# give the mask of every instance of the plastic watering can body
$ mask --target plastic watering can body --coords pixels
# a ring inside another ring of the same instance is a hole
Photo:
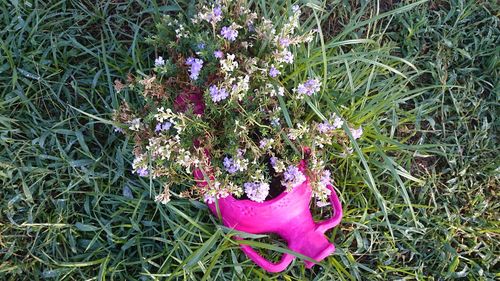
[[[327,186],[331,191],[330,199],[334,212],[333,217],[317,224],[313,219],[309,207],[312,190],[308,179],[288,192],[284,192],[276,198],[260,203],[249,200],[238,200],[230,195],[224,198],[218,199],[216,203],[207,204],[212,213],[217,216],[217,204],[224,225],[236,230],[253,234],[275,233],[287,241],[289,249],[319,262],[334,252],[336,247],[325,237],[324,232],[334,227],[340,222],[342,215],[342,208],[339,200],[332,186]],[[284,270],[296,257],[286,252],[278,263],[273,263],[265,259],[248,245],[242,244],[241,247],[247,256],[264,269],[270,272],[279,272]],[[310,268],[316,263],[305,260],[306,267]]]

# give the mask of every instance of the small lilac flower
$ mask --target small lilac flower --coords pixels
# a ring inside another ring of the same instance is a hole
[[[114,127],[114,132],[120,133],[124,133],[124,130],[122,128],[118,127]]]
[[[155,127],[155,132],[157,133],[161,131],[162,131],[162,123],[158,123]]]
[[[326,120],[317,125],[319,133],[326,133],[334,129],[332,125],[327,121]]]
[[[173,124],[169,122],[165,122],[163,123],[158,123],[155,127],[155,132],[157,133],[162,131],[166,131],[170,129],[172,125]]]
[[[215,25],[218,22],[222,20],[222,10],[220,6],[216,6],[212,11],[210,22]]]
[[[215,203],[216,199],[215,201],[215,197],[207,194],[205,194],[204,197],[204,202],[208,204],[212,204]]]
[[[279,43],[282,48],[287,48],[291,43],[290,39],[285,37],[286,38],[283,38],[279,39]]]
[[[160,67],[165,65],[165,61],[162,56],[159,56],[159,57],[155,59],[155,67]]]
[[[240,168],[240,166],[235,163],[235,162],[232,158],[226,157],[225,157],[223,161],[224,168],[225,168],[228,173],[233,174],[237,172]]]
[[[276,166],[278,159],[278,158],[274,156],[270,158],[270,163],[273,168]]]
[[[289,52],[291,51],[285,50],[283,53],[283,60],[284,62],[289,64],[293,63],[293,59],[294,59],[293,53]]]
[[[163,123],[162,130],[169,130],[171,128],[172,124],[173,123],[168,122],[164,122],[166,123]]]
[[[323,170],[322,175],[320,179],[320,183],[324,186],[331,185],[331,173],[328,169],[324,169],[326,170]]]
[[[281,72],[273,66],[272,65],[269,71],[269,75],[274,78],[281,74]]]
[[[215,52],[214,50],[214,56],[219,59],[222,59],[224,57],[224,53],[220,50],[216,50]]]
[[[144,177],[148,176],[149,174],[149,172],[147,168],[140,168],[135,171],[139,176]]]
[[[217,17],[223,16],[222,15],[222,10],[220,6],[218,6],[213,9],[213,15]]]
[[[217,102],[221,101],[225,99],[229,96],[229,94],[226,89],[222,88],[217,88],[217,86],[213,85],[209,87],[209,92],[213,102]]]
[[[227,89],[222,88],[220,89],[219,90],[218,95],[218,99],[221,100],[222,100],[226,99],[229,95],[229,93],[225,90]]]
[[[340,117],[336,117],[334,118],[333,127],[337,129],[338,128],[342,127],[343,123],[343,121]]]
[[[297,92],[302,95],[306,95],[310,96],[314,94],[315,93],[319,92],[321,85],[321,81],[320,83],[318,79],[309,79],[309,80],[302,84],[299,84],[298,88],[297,86]]]
[[[204,44],[206,43],[199,43],[197,46],[198,49],[200,50],[204,50],[206,45]]]
[[[305,175],[295,166],[291,165],[286,170],[283,174],[283,180],[280,182],[289,190],[299,185],[305,181],[306,179]]]
[[[362,136],[363,132],[363,130],[361,126],[358,129],[350,128],[350,131],[354,139],[358,139]]]
[[[235,41],[238,35],[238,31],[231,26],[226,26],[221,28],[221,34],[223,37],[224,38],[232,42]]]
[[[267,147],[273,143],[274,141],[273,139],[269,139],[263,138],[265,139],[261,139],[259,143],[259,148],[263,149]]]
[[[200,72],[203,66],[203,60],[197,58],[189,57],[186,61],[186,65],[190,66],[190,71],[189,69],[190,74],[190,78],[193,80],[197,80]]]
[[[261,203],[265,201],[265,199],[269,193],[269,185],[268,183],[256,182],[246,182],[248,183],[244,183],[245,192],[249,199],[253,201]]]
[[[280,125],[280,120],[277,116],[276,118],[273,118],[270,123],[273,127],[279,127]]]
[[[253,23],[252,22],[248,22],[247,27],[248,27],[248,31],[253,33],[254,31],[255,33],[255,27]]]
[[[218,101],[218,94],[219,90],[218,90],[217,86],[213,85],[209,87],[209,93],[211,97],[214,102]]]

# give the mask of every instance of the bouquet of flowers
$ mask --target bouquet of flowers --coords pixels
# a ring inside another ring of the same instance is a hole
[[[348,128],[354,140],[362,135],[362,128],[352,128],[339,114],[323,111],[320,115],[309,106],[321,95],[329,95],[328,89],[323,88],[321,79],[312,72],[305,75],[304,81],[294,81],[289,78],[294,71],[295,50],[306,47],[313,40],[317,40],[315,31],[301,33],[301,20],[306,17],[298,6],[286,7],[288,14],[281,23],[274,23],[251,10],[245,1],[221,0],[211,4],[204,2],[197,4],[197,12],[192,15],[165,16],[157,27],[157,33],[149,39],[159,50],[150,75],[129,76],[126,83],[115,81],[117,92],[128,92],[140,106],[135,108],[124,101],[114,114],[117,130],[133,137],[135,143],[133,169],[139,176],[156,178],[164,184],[164,190],[155,200],[166,204],[170,198],[171,187],[185,185],[179,196],[199,199],[211,203],[230,194],[238,198],[247,198],[256,202],[263,202],[281,192],[289,191],[309,178],[313,194],[319,207],[326,205],[330,191],[326,186],[333,183],[328,161],[334,151],[342,151],[346,155],[352,151],[349,137],[345,134]],[[205,184],[201,187],[193,177],[194,170],[203,172]],[[304,172],[298,169],[298,164],[303,158],[308,167]]]

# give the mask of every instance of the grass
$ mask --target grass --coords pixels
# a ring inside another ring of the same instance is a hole
[[[344,1],[310,2],[311,13],[304,24],[305,29],[321,27],[321,40],[307,49],[301,49],[294,70],[284,83],[292,83],[308,73],[318,74],[326,87],[320,98],[308,100],[308,104],[316,115],[327,109],[339,112],[352,122],[364,125],[367,137],[357,144],[353,156],[346,158],[332,155],[337,183],[343,202],[345,215],[341,226],[327,234],[337,246],[337,253],[309,271],[297,260],[283,274],[269,275],[247,260],[230,237],[232,232],[222,227],[203,204],[178,199],[165,206],[154,203],[151,196],[151,183],[131,174],[130,141],[114,133],[106,121],[120,100],[113,90],[113,80],[125,78],[128,72],[147,72],[155,55],[155,47],[143,43],[162,13],[188,10],[189,6],[180,1],[101,1],[96,6],[90,1],[10,1],[0,3],[0,166],[0,276],[2,280],[53,279],[180,280],[282,280],[493,279],[498,278],[499,247],[498,148],[499,34],[498,6],[494,2],[465,0],[395,3],[399,1]],[[276,237],[253,237],[247,242],[275,258],[287,248]],[[256,0],[268,16],[279,19],[279,5]],[[318,218],[328,215],[315,211]]]

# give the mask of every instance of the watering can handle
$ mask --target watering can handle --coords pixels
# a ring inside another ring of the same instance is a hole
[[[252,260],[258,265],[267,271],[272,273],[284,271],[288,265],[292,262],[295,256],[287,253],[284,253],[281,259],[278,263],[273,263],[267,260],[254,250],[251,246],[242,244],[240,246],[243,252]],[[245,240],[242,238],[236,237],[236,239],[241,240]]]
[[[342,216],[342,206],[338,197],[332,185],[327,185],[327,188],[331,190],[330,199],[331,203],[334,213],[334,215],[329,219],[322,221],[318,223],[317,224],[316,230],[317,230],[323,233],[339,224],[341,220]]]

